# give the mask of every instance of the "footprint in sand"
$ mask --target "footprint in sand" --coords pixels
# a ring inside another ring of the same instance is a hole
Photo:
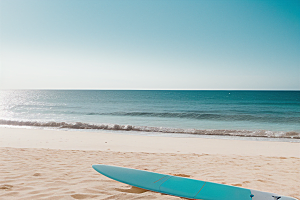
[[[190,177],[190,175],[182,174],[172,174],[173,176],[186,177]]]
[[[116,188],[115,190],[122,192],[131,193],[143,193],[148,191],[148,190],[132,186],[130,189],[122,189]]]
[[[266,181],[259,179],[256,181],[262,182],[266,182]]]
[[[14,186],[5,184],[4,185],[0,185],[0,189],[3,190],[7,190],[12,188]]]
[[[232,186],[242,187],[241,186],[243,185],[241,184],[232,184]]]
[[[81,194],[75,194],[70,196],[73,197],[75,199],[89,199],[95,197],[97,197],[97,195],[93,195]]]

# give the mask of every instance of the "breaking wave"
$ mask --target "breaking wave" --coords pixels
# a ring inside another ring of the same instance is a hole
[[[73,123],[61,122],[49,122],[27,121],[0,120],[0,125],[19,126],[45,127],[65,129],[86,129],[103,130],[126,131],[150,132],[165,133],[191,134],[204,135],[210,135],[229,136],[252,137],[260,137],[277,138],[281,138],[300,139],[300,133],[295,131],[286,132],[280,131],[257,130],[253,131],[247,130],[211,130],[189,129],[172,128],[160,127],[138,126],[129,125],[109,124],[94,124],[78,122]]]
[[[173,118],[180,118],[189,119],[204,120],[227,121],[248,121],[261,122],[276,123],[280,123],[284,122],[289,124],[292,123],[298,123],[300,120],[300,118],[296,116],[290,116],[284,115],[286,116],[274,115],[268,115],[271,113],[267,115],[247,114],[244,113],[240,114],[230,114],[214,113],[210,113],[198,111],[193,111],[189,112],[121,112],[103,113],[99,113],[95,112],[85,113],[87,115],[99,115],[122,116],[145,117]]]

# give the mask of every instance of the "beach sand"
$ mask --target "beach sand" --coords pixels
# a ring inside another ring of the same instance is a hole
[[[95,164],[107,164],[187,177],[264,191],[276,193],[300,199],[300,143],[275,142],[192,138],[179,138],[129,135],[109,133],[69,131],[0,128],[0,199],[184,199],[177,197],[166,195],[132,187],[128,185],[114,181],[96,172],[90,165]]]

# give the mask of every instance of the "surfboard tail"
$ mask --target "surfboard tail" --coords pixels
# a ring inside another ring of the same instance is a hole
[[[251,190],[251,194],[253,195],[252,200],[297,200],[296,198],[284,196],[273,193],[264,192],[255,190]]]

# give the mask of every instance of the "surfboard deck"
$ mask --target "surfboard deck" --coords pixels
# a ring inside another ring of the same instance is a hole
[[[278,195],[274,193],[270,193],[238,187],[215,183],[197,180],[188,178],[169,175],[156,173],[147,171],[115,166],[105,165],[93,165],[92,167],[98,172],[110,178],[118,181],[124,183],[137,187],[153,191],[171,195],[176,196],[183,197],[191,199],[214,200],[283,200],[298,200],[294,198]]]

